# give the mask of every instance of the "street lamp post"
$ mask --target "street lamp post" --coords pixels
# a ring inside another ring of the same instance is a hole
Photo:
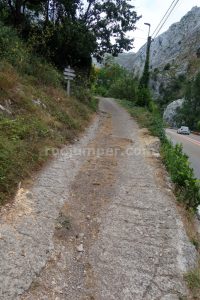
[[[149,23],[145,23],[143,24],[149,27],[148,34],[148,39],[150,35],[150,32],[151,24]]]

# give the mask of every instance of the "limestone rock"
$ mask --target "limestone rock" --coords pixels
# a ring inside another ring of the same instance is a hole
[[[176,127],[176,124],[175,117],[177,113],[177,110],[182,107],[183,103],[184,103],[184,99],[179,99],[177,100],[176,100],[170,103],[165,110],[163,116],[164,121],[168,124],[173,127]]]
[[[76,248],[78,252],[84,252],[83,244],[81,244],[76,247]]]
[[[11,111],[2,105],[0,105],[0,112],[2,112],[10,115],[11,113]]]

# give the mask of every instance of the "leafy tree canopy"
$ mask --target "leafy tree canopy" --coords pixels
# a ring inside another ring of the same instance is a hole
[[[107,1],[99,0],[12,0],[0,0],[0,15],[4,22],[14,25],[20,32],[24,38],[28,40],[30,44],[37,53],[45,55],[49,60],[61,68],[69,64],[82,67],[89,66],[91,62],[91,54],[98,59],[100,61],[105,53],[110,53],[115,56],[124,50],[130,50],[133,46],[133,39],[127,37],[128,32],[135,30],[135,24],[140,17],[138,17],[130,0],[105,0]]]

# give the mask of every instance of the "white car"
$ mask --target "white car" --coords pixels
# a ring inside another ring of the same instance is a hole
[[[188,127],[186,126],[180,126],[182,127],[178,129],[177,132],[179,134],[184,134],[189,135],[190,133],[190,131]]]

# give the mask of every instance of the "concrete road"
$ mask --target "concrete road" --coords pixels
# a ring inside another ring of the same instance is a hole
[[[152,155],[151,149],[156,140],[140,129],[130,115],[112,99],[100,98],[100,111],[90,128],[73,144],[61,149],[38,174],[34,176],[32,184],[22,185],[9,207],[2,207],[0,215],[0,300],[96,300],[169,300],[190,299],[183,274],[196,265],[197,253],[193,244],[189,241],[180,215],[174,200],[174,196],[166,181],[165,172],[159,159]]]
[[[82,155],[82,163],[71,184],[69,193],[59,214],[62,218],[57,219],[55,232],[53,236],[54,252],[49,263],[42,269],[37,277],[37,286],[33,284],[27,292],[19,298],[0,298],[4,300],[34,300],[39,299],[58,300],[87,300],[91,299],[100,300],[177,300],[181,298],[188,298],[188,294],[183,277],[189,266],[194,266],[195,249],[188,239],[174,201],[174,197],[165,182],[164,171],[158,160],[150,154],[147,158],[147,146],[151,146],[151,138],[142,132],[129,114],[112,99],[101,98],[98,127],[95,136],[87,145],[82,144],[81,149],[91,149],[87,156]],[[9,270],[2,275],[4,293],[8,294],[9,286],[3,282],[16,282],[12,279],[13,273]],[[52,186],[57,184],[55,178],[55,172],[50,166],[48,176],[41,174],[41,181],[45,176]],[[68,160],[62,159],[62,167],[56,159],[54,162],[58,170],[71,171],[68,166]],[[46,195],[49,189],[48,182],[46,191],[44,185],[37,187],[42,194]],[[70,228],[63,228],[63,220],[70,220]],[[56,192],[49,205],[52,209],[54,201],[58,199]],[[68,175],[65,174],[65,183],[69,181]],[[20,268],[20,284],[23,281]],[[36,261],[31,261],[29,265],[33,266]],[[80,158],[73,156],[75,162]],[[38,232],[34,231],[36,236],[38,242]],[[48,211],[48,215],[52,217],[52,212]],[[42,201],[41,206],[47,207]],[[2,252],[7,250],[4,245]],[[39,217],[43,217],[39,211]],[[25,278],[27,273],[23,272]],[[5,277],[11,279],[6,281]],[[8,263],[8,267],[13,268]],[[44,230],[49,227],[45,226]]]
[[[184,151],[188,156],[191,163],[191,166],[194,170],[194,172],[197,178],[200,179],[200,136],[195,135],[193,134],[187,135],[183,135],[177,134],[176,130],[168,129],[166,131],[167,135],[172,141],[174,144],[179,143],[180,143],[183,145],[183,149]]]

